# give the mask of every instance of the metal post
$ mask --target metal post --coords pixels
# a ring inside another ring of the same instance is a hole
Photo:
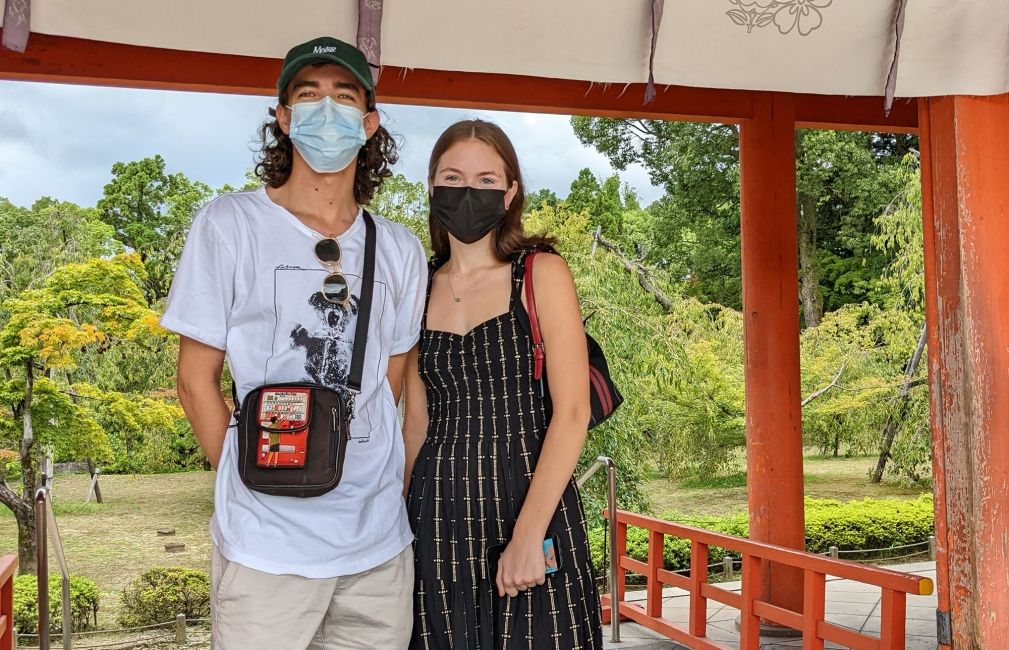
[[[576,481],[577,488],[581,488],[588,479],[599,469],[604,466],[607,468],[607,502],[609,563],[607,574],[608,589],[611,601],[611,641],[620,642],[619,627],[619,605],[615,598],[618,571],[616,534],[615,534],[617,518],[616,479],[615,463],[610,457],[600,455],[593,463]]]
[[[598,459],[607,465],[608,494],[609,540],[609,576],[608,581],[611,600],[611,642],[620,642],[620,635],[619,630],[620,622],[619,603],[616,599],[616,591],[618,565],[616,536],[617,520],[616,477],[615,463],[608,457],[602,457]]]
[[[50,650],[48,575],[48,559],[46,539],[46,503],[45,490],[40,488],[36,491],[34,504],[36,533],[36,555],[38,594],[38,611],[39,621],[38,625],[39,645],[40,650]]]
[[[70,600],[70,583],[69,576],[65,574],[61,577],[62,599],[62,614],[63,646],[64,650],[71,650],[72,636],[72,612]]]

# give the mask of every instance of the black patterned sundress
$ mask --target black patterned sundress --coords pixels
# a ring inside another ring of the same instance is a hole
[[[408,499],[409,514],[415,535],[416,572],[415,621],[410,648],[430,650],[593,650],[602,648],[599,598],[590,560],[584,513],[573,479],[565,490],[547,531],[558,535],[563,569],[547,578],[546,583],[512,597],[498,598],[494,576],[487,573],[486,548],[508,542],[533,476],[550,416],[533,375],[533,348],[527,332],[528,316],[520,299],[525,255],[521,253],[513,263],[510,311],[483,323],[464,335],[427,329],[425,316],[419,355],[420,373],[426,386],[429,417],[428,433],[414,466]]]

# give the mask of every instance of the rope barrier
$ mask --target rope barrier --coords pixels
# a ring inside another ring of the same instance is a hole
[[[140,632],[157,629],[173,628],[165,631],[173,631],[177,621],[173,620],[168,622],[125,628],[117,628],[94,630],[89,630],[72,633],[71,638],[95,636],[104,636],[116,634],[122,634],[134,632]],[[186,621],[187,626],[192,624],[211,623],[211,618],[188,618]],[[29,638],[36,639],[40,635],[33,633],[17,633],[18,639],[24,639]],[[77,646],[83,648],[95,647],[96,648],[105,646]],[[137,643],[143,640],[133,639],[129,643]],[[62,635],[54,634],[53,638],[62,638]],[[115,643],[127,643],[127,641],[121,641]],[[25,648],[31,648],[34,646],[25,646]]]
[[[837,554],[850,554],[865,553],[906,549],[923,546],[927,547],[929,543],[928,541],[898,546],[887,547],[874,549],[850,550],[839,550]]]

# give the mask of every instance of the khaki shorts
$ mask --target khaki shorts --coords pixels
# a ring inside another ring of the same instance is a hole
[[[414,565],[412,547],[408,547],[396,557],[377,567],[354,575],[323,579],[264,573],[225,559],[214,546],[211,571],[212,647],[216,650],[317,650],[372,649],[395,650],[406,648],[411,636],[413,620]]]

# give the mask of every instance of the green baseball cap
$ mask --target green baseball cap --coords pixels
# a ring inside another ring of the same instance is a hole
[[[332,63],[342,66],[353,74],[365,89],[369,98],[374,100],[374,85],[369,64],[363,52],[354,46],[332,37],[320,37],[294,47],[288,52],[283,62],[277,82],[278,96],[283,91],[294,77],[304,66],[315,63]]]

